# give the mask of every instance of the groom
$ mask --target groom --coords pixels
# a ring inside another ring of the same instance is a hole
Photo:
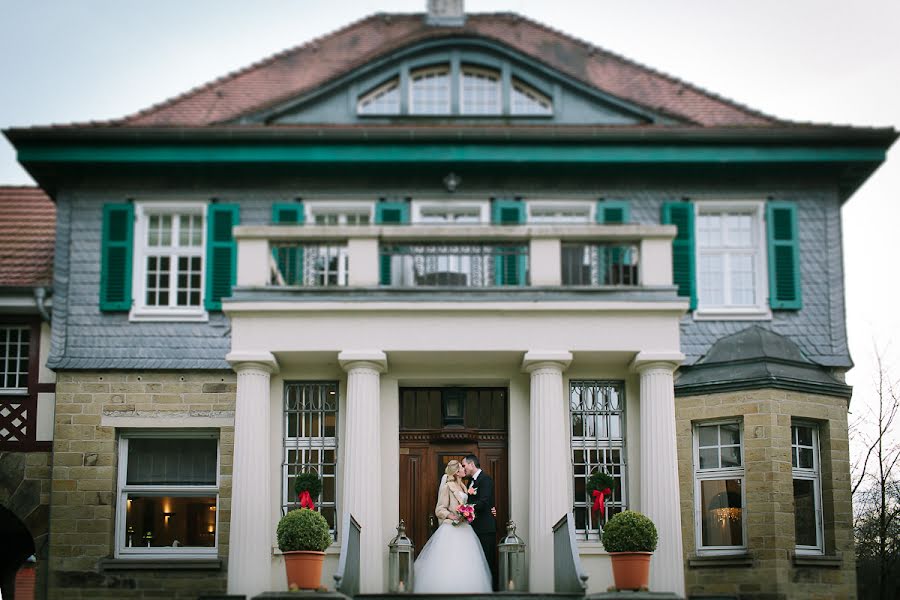
[[[470,486],[468,490],[470,504],[474,505],[474,519],[471,525],[478,537],[491,572],[493,589],[497,590],[496,555],[496,526],[494,518],[491,513],[491,509],[495,504],[493,479],[481,470],[479,459],[474,454],[469,454],[463,459],[462,463],[466,473],[471,480]]]

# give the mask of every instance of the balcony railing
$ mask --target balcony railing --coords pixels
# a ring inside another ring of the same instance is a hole
[[[380,284],[398,287],[463,287],[478,288],[502,286],[525,286],[528,280],[528,245],[510,244],[459,243],[455,244],[430,244],[424,245],[388,244],[380,246]]]
[[[583,225],[459,226],[338,226],[304,225],[241,226],[234,229],[238,247],[238,287],[292,287],[315,288],[333,287],[406,289],[413,288],[471,288],[475,289],[541,287],[653,287],[672,286],[671,241],[677,231],[671,225]]]
[[[595,243],[564,243],[561,247],[562,285],[595,286],[639,286],[639,248],[637,244]]]

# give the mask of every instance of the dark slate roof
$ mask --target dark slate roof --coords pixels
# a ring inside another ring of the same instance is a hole
[[[52,282],[56,215],[56,206],[42,189],[29,186],[0,186],[0,287],[15,288],[48,285]]]
[[[401,14],[376,14],[352,23],[341,29],[280,53],[193,89],[181,95],[119,120],[80,124],[86,126],[194,127],[225,123],[304,95],[364,65],[405,47],[427,41],[463,37],[475,37],[496,42],[587,85],[650,111],[667,115],[684,124],[703,127],[732,126],[753,127],[782,126],[787,123],[605,50],[517,14],[495,13],[468,14],[462,27],[440,27],[426,24],[423,13]]]
[[[675,396],[684,396],[751,389],[770,388],[783,389],[850,398],[851,388],[833,376],[828,370],[805,357],[797,345],[786,337],[759,326],[753,326],[718,340],[704,357],[691,366],[682,368],[675,386]]]

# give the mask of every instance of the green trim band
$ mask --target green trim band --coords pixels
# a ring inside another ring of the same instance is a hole
[[[794,163],[883,162],[886,150],[870,147],[842,146],[791,146],[787,147],[728,145],[651,145],[529,144],[470,144],[436,144],[432,143],[382,144],[372,142],[363,144],[255,144],[233,145],[187,144],[183,145],[163,144],[148,146],[116,145],[25,145],[19,148],[18,160],[23,163],[367,163],[375,164],[396,163],[488,163],[609,164],[650,163],[672,164],[701,163],[723,164]]]

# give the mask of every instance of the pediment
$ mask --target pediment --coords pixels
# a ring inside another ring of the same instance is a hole
[[[676,124],[684,122],[667,115],[654,112],[595,87],[590,86],[492,40],[473,38],[449,38],[411,45],[357,67],[309,92],[232,121],[241,124],[303,125],[316,124],[374,125],[430,123],[470,125],[479,124],[632,126],[654,124]]]

